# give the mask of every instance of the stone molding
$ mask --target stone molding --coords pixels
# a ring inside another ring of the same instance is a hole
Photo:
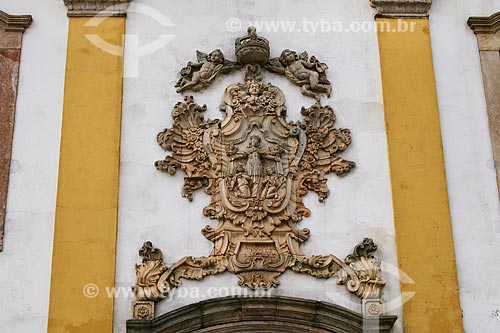
[[[467,23],[476,35],[478,44],[486,102],[493,156],[493,166],[496,172],[498,190],[500,196],[500,79],[499,81],[500,73],[500,11],[486,17],[469,17]]]
[[[126,16],[127,9],[131,0],[63,0],[68,9],[67,13],[68,17],[89,17],[100,16],[104,17],[115,16]]]
[[[24,32],[31,24],[33,20],[31,15],[10,15],[7,13],[0,10],[0,29],[10,32]]]
[[[211,299],[179,308],[162,315],[152,320],[127,320],[127,333],[202,333],[216,332],[221,333],[246,332],[281,333],[288,332],[307,333],[328,333],[332,332],[341,333],[385,333],[390,332],[398,316],[391,315],[376,317],[365,317],[343,307],[325,302],[280,296],[258,298],[252,297],[230,297]]]
[[[500,11],[486,17],[475,17],[473,16],[468,18],[467,23],[472,30],[477,34],[492,34],[500,31]]]
[[[3,250],[4,231],[11,160],[13,137],[16,107],[17,90],[19,75],[19,67],[23,33],[32,22],[32,15],[11,15],[0,10],[0,118],[0,220],[0,251]]]
[[[432,4],[432,0],[370,0],[370,5],[377,10],[376,17],[397,18],[428,18],[428,13]]]

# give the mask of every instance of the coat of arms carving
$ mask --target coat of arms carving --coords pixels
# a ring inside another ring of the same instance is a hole
[[[321,96],[330,96],[331,86],[326,73],[328,67],[314,56],[285,49],[278,58],[269,59],[270,49],[268,40],[257,35],[255,29],[250,27],[247,36],[236,39],[236,62],[226,60],[220,49],[207,54],[198,52],[198,63],[187,63],[176,86],[178,92],[199,91],[209,86],[220,75],[237,70],[243,71],[243,81],[232,84],[225,89],[220,109],[225,117],[221,120],[208,120],[203,116],[207,106],[197,104],[191,96],[187,96],[172,109],[173,126],[156,135],[158,143],[169,155],[155,163],[157,169],[173,175],[180,170],[185,174],[182,195],[193,201],[193,192],[202,189],[211,197],[210,204],[202,210],[205,216],[218,222],[216,226],[206,225],[201,233],[214,244],[212,252],[206,257],[184,257],[168,268],[163,261],[161,251],[147,241],[139,253],[144,261],[136,266],[137,279],[134,288],[137,300],[134,306],[134,319],[150,318],[154,303],[165,298],[171,289],[179,285],[181,278],[198,280],[208,276],[228,271],[238,276],[240,286],[252,288],[271,288],[279,285],[279,275],[288,269],[320,278],[338,277],[338,283],[346,285],[348,290],[362,299],[364,315],[383,315],[381,291],[385,284],[380,278],[380,260],[373,257],[376,246],[371,239],[364,239],[344,261],[333,255],[305,256],[300,246],[309,239],[310,231],[299,227],[299,222],[311,212],[302,202],[302,197],[312,190],[322,202],[328,197],[327,175],[331,173],[342,177],[353,170],[356,164],[340,156],[351,144],[350,130],[334,127],[336,117],[332,107],[321,104]],[[281,74],[301,89],[303,95],[314,98],[314,104],[301,109],[302,121],[288,121],[284,94],[280,88],[264,80],[265,71]]]

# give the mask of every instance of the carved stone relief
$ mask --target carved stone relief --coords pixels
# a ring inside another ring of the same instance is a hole
[[[336,117],[332,107],[321,104],[321,95],[331,95],[331,86],[326,74],[327,65],[304,52],[300,54],[286,49],[279,58],[269,59],[270,50],[268,40],[257,35],[254,28],[249,28],[247,36],[236,39],[236,62],[225,60],[221,50],[215,50],[208,55],[198,52],[198,64],[189,63],[181,72],[181,78],[177,84],[178,91],[198,91],[207,87],[220,75],[240,68],[244,69],[243,82],[231,84],[225,89],[221,110],[225,115],[223,120],[206,120],[204,116],[207,106],[196,104],[192,96],[187,96],[173,107],[172,115],[175,124],[157,135],[158,144],[170,154],[155,163],[157,169],[173,175],[180,169],[184,174],[182,196],[193,201],[193,192],[202,188],[211,198],[210,204],[203,209],[204,216],[219,222],[216,227],[206,225],[201,232],[215,246],[207,257],[184,257],[168,268],[163,261],[161,251],[146,241],[138,254],[144,259],[136,268],[134,319],[147,319],[153,311],[154,303],[166,298],[172,288],[179,286],[181,278],[195,280],[228,271],[238,276],[240,286],[251,288],[271,288],[280,285],[278,278],[286,269],[320,278],[337,276],[339,284],[346,285],[348,291],[362,299],[364,315],[378,316],[383,314],[381,291],[385,284],[380,277],[380,261],[371,255],[377,248],[371,239],[364,239],[344,261],[333,255],[305,256],[301,250],[301,244],[309,240],[310,230],[297,227],[299,222],[311,212],[302,202],[302,197],[312,190],[322,202],[328,197],[327,174],[347,175],[356,165],[340,156],[351,143],[350,130],[334,127]],[[287,120],[284,94],[280,88],[263,80],[263,69],[283,75],[300,88],[304,95],[315,99],[315,104],[301,109],[303,119],[295,122]]]

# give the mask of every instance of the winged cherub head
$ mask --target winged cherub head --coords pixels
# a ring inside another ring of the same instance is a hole
[[[220,64],[224,63],[224,57],[222,52],[220,49],[216,49],[209,54],[209,61],[215,64]]]

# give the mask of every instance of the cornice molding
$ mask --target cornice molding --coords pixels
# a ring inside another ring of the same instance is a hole
[[[424,18],[428,17],[428,13],[432,4],[432,0],[370,0],[371,6],[377,10],[376,17],[401,18]]]
[[[492,34],[500,31],[500,11],[486,17],[475,17],[473,16],[468,18],[467,23],[472,30],[477,34]]]
[[[31,15],[11,15],[7,13],[0,10],[0,29],[4,29],[5,31],[20,32],[24,32],[31,24],[33,20]]]
[[[127,9],[129,4],[133,0],[63,0],[68,9],[67,14],[70,17],[88,17],[101,16],[105,17],[114,16],[126,16]]]

